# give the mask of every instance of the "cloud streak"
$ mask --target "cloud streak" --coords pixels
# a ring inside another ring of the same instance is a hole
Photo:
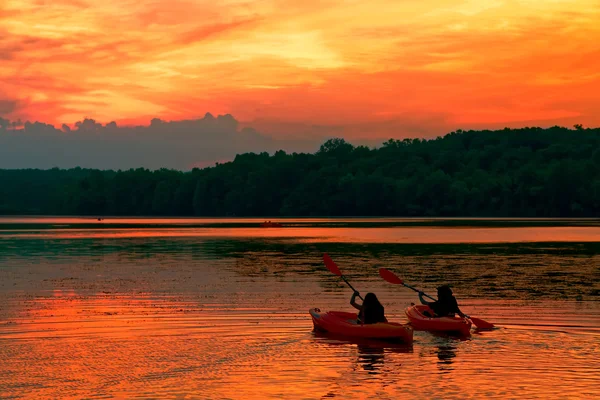
[[[511,124],[527,121],[538,124],[581,122],[585,125],[599,125],[600,87],[600,4],[595,0],[516,1],[426,0],[421,2],[316,0],[296,2],[237,0],[210,1],[202,0],[107,0],[100,2],[89,0],[5,0],[0,7],[0,75],[1,113],[4,117],[46,121],[55,124],[87,117],[106,122],[141,124],[158,115],[164,119],[196,119],[201,111],[234,115],[249,126],[258,126],[273,135],[285,136],[288,132],[278,127],[316,126],[352,136],[390,137],[401,131],[432,137],[460,127]],[[304,129],[294,129],[288,134],[301,135]],[[413,126],[416,119],[423,128]]]

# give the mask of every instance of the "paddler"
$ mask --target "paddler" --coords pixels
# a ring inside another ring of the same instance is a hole
[[[350,304],[354,307],[359,310],[358,317],[358,323],[365,324],[371,324],[381,322],[388,322],[384,314],[384,308],[379,301],[375,294],[370,292],[366,294],[362,305],[356,304],[356,297],[360,295],[358,291],[355,291],[351,297]]]
[[[467,317],[459,308],[459,307],[451,289],[448,285],[442,285],[437,288],[438,300],[431,302],[426,301],[423,297],[424,293],[423,291],[419,291],[419,298],[422,304],[427,305],[434,313],[434,315],[429,317],[452,317],[456,314],[458,314],[463,318]]]

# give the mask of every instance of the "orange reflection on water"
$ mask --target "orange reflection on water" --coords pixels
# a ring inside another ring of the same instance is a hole
[[[0,351],[0,389],[10,387],[10,394],[39,398],[77,398],[93,396],[114,396],[125,399],[132,396],[159,397],[188,394],[198,398],[215,398],[230,393],[231,398],[263,398],[281,393],[286,381],[293,380],[299,371],[278,360],[279,350],[289,351],[290,346],[302,346],[299,338],[308,339],[309,330],[287,329],[282,332],[277,324],[265,323],[265,313],[253,311],[202,311],[198,303],[185,301],[177,296],[141,297],[96,295],[82,296],[70,291],[54,291],[50,297],[27,301],[11,324],[0,329],[0,340],[4,342],[3,350],[11,348],[10,360]],[[302,379],[312,376],[317,380],[332,373],[326,366],[315,366],[308,371],[302,371]],[[245,381],[248,372],[268,366],[269,374]],[[292,385],[285,389],[286,394],[297,397],[306,390]],[[228,387],[245,386],[242,397]]]
[[[89,238],[131,238],[176,237],[256,238],[295,239],[305,242],[373,243],[507,243],[530,242],[600,242],[600,227],[531,227],[497,228],[447,227],[405,227],[359,228],[307,227],[270,229],[260,228],[221,228],[159,228],[111,229],[46,229],[33,232],[19,230],[1,231],[2,237],[37,238],[59,238],[66,239]]]
[[[415,343],[410,347],[384,344],[380,342],[347,340],[313,333],[308,312],[275,312],[255,307],[206,307],[195,298],[181,295],[81,294],[68,290],[53,292],[51,296],[7,303],[15,312],[10,325],[0,326],[0,390],[4,394],[35,398],[73,398],[111,396],[120,398],[143,397],[171,397],[251,399],[280,398],[300,399],[307,398],[473,398],[474,394],[488,398],[552,398],[559,382],[569,387],[569,398],[584,399],[600,394],[596,381],[599,375],[597,334],[582,335],[575,329],[558,328],[530,329],[518,325],[473,335],[467,341],[420,331],[415,333]],[[507,315],[493,317],[499,320],[510,318],[515,309],[507,309]],[[576,310],[555,310],[556,315],[567,315]],[[523,309],[524,314],[537,315],[541,311]]]
[[[314,335],[308,309],[315,306],[336,310],[349,310],[349,288],[321,264],[318,246],[287,246],[299,232],[306,235],[295,242],[310,241],[322,235],[330,241],[433,240],[441,242],[463,238],[469,242],[526,236],[536,238],[569,237],[566,231],[590,234],[590,229],[560,228],[299,228],[274,229],[242,228],[83,230],[39,231],[43,240],[21,240],[18,231],[1,251],[0,280],[0,398],[69,398],[112,397],[230,399],[381,398],[458,398],[539,399],[556,398],[557,388],[568,387],[569,399],[599,398],[600,311],[596,291],[597,254],[578,254],[578,244],[568,245],[570,253],[564,256],[560,248],[547,255],[541,245],[534,253],[519,253],[528,246],[519,246],[505,254],[445,253],[442,245],[424,256],[393,252],[393,245],[380,254],[370,252],[380,246],[339,246],[333,256],[357,290],[374,290],[385,305],[389,320],[404,322],[403,308],[417,297],[414,293],[379,279],[375,262],[393,266],[402,278],[429,291],[441,279],[459,284],[455,291],[463,311],[496,324],[501,329],[473,334],[466,341],[418,331],[411,349],[399,349],[388,345]],[[224,249],[198,246],[203,240],[115,240],[112,249],[102,240],[44,240],[74,233],[84,237],[149,237],[153,235],[193,235],[200,231],[206,237],[225,235],[232,239],[245,237],[274,238],[290,235],[282,247],[255,247],[250,240],[225,240]]]

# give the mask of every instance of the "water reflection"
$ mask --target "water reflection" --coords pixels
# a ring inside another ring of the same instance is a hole
[[[317,343],[323,343],[329,346],[352,347],[356,346],[357,352],[357,356],[356,365],[369,374],[375,375],[381,373],[384,365],[386,353],[392,353],[397,354],[413,352],[413,345],[409,344],[370,339],[348,337],[324,332],[313,331],[313,335]]]
[[[477,228],[467,227],[463,228],[419,227],[375,227],[367,229],[359,227],[299,227],[276,229],[267,229],[255,227],[174,227],[128,228],[106,227],[102,229],[92,228],[72,228],[28,230],[22,229],[3,229],[0,225],[0,237],[24,239],[28,238],[47,239],[53,238],[70,239],[80,239],[185,238],[263,238],[273,240],[301,241],[307,244],[326,243],[395,243],[413,244],[422,243],[437,244],[490,243],[551,242],[596,242],[600,236],[600,227],[559,227]]]
[[[319,276],[319,283],[325,291],[338,291],[346,288],[325,269],[320,259],[323,252],[328,252],[357,283],[371,281],[376,283],[378,292],[389,289],[376,273],[378,267],[384,266],[401,273],[402,279],[427,289],[441,281],[451,284],[461,296],[461,300],[476,297],[512,299],[556,299],[597,300],[600,295],[600,280],[594,280],[600,258],[600,243],[556,244],[435,245],[371,244],[360,247],[347,243],[309,245],[276,240],[252,239],[243,240],[223,239],[158,238],[150,239],[83,239],[77,240],[55,239],[47,240],[11,238],[0,238],[0,287],[14,284],[11,279],[23,280],[34,277],[40,269],[47,268],[50,276],[45,273],[36,280],[51,290],[55,287],[49,279],[78,277],[81,283],[96,286],[97,280],[94,271],[106,271],[106,276],[130,275],[144,264],[158,264],[170,269],[175,265],[197,266],[201,268],[221,262],[230,263],[229,270],[244,277],[259,278],[273,275],[286,280],[293,275],[305,282],[308,276]],[[88,270],[93,281],[89,282],[82,281],[81,270]],[[32,259],[41,267],[33,269]],[[403,292],[394,286],[395,293]],[[135,273],[136,280],[141,275]]]
[[[358,345],[358,364],[362,366],[362,368],[370,374],[379,374],[380,370],[384,363],[384,347],[374,347],[362,345]]]
[[[513,398],[544,399],[556,397],[556,381],[569,388],[569,398],[600,398],[597,382],[600,327],[598,266],[600,243],[556,244],[430,245],[321,243],[309,244],[287,240],[226,238],[80,239],[35,239],[9,238],[0,236],[0,398],[88,398],[95,397],[293,399],[329,397],[348,399],[387,398]],[[348,308],[349,288],[322,265],[322,252],[328,252],[360,291],[376,291],[392,321],[405,321],[404,308],[416,299],[414,292],[385,283],[376,272],[379,266],[389,267],[407,281],[428,290],[441,280],[454,285],[464,311],[504,327],[462,339],[416,331],[414,346],[310,333],[312,326],[307,308],[317,306],[339,309]]]
[[[0,392],[11,398],[88,398],[96,396],[160,398],[305,399],[326,396],[347,399],[387,398],[473,398],[473,393],[485,391],[480,397],[501,399],[520,397],[530,399],[553,398],[552,386],[559,379],[569,386],[573,398],[597,398],[598,390],[591,384],[597,376],[598,333],[583,334],[581,330],[568,334],[557,331],[523,329],[514,326],[504,335],[502,329],[476,336],[468,341],[418,331],[414,347],[372,340],[342,338],[310,333],[311,324],[306,312],[274,312],[259,307],[276,302],[279,311],[286,297],[274,297],[265,292],[265,278],[243,296],[232,291],[248,284],[224,288],[222,295],[202,289],[197,295],[167,294],[107,294],[100,292],[83,296],[67,288],[53,291],[45,297],[26,297],[15,295],[14,301],[3,298],[2,311],[12,323],[0,327]],[[507,386],[516,379],[526,382],[524,386],[507,391]],[[598,315],[596,305],[590,304],[590,316]],[[564,315],[572,315],[564,305],[557,310]],[[285,287],[278,282],[270,286],[281,292]],[[323,302],[336,301],[332,295]],[[71,286],[78,280],[68,280]]]
[[[315,339],[319,343],[325,343],[334,346],[355,345],[363,349],[367,352],[370,349],[384,349],[387,351],[397,353],[408,353],[413,351],[413,345],[404,343],[391,341],[371,339],[350,337],[341,335],[318,331],[313,331],[312,333]]]
[[[452,335],[450,334],[438,332],[428,332],[428,335],[433,338],[432,347],[434,352],[438,359],[437,364],[439,371],[450,371],[454,369],[453,365],[457,360],[457,352],[464,343],[471,340],[471,336]]]
[[[438,359],[438,366],[441,370],[448,369],[454,369],[450,365],[452,364],[456,355],[456,346],[450,344],[446,345],[438,345],[436,351]]]

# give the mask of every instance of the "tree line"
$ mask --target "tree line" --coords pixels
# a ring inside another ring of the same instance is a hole
[[[134,169],[119,171],[75,168],[40,170],[34,169],[0,170],[0,214],[123,216],[491,216],[526,217],[600,217],[600,128],[586,129],[577,124],[573,130],[565,127],[508,129],[493,131],[457,131],[435,139],[390,139],[378,148],[355,146],[340,138],[327,140],[315,154],[282,152],[238,154],[233,161],[191,171]]]

